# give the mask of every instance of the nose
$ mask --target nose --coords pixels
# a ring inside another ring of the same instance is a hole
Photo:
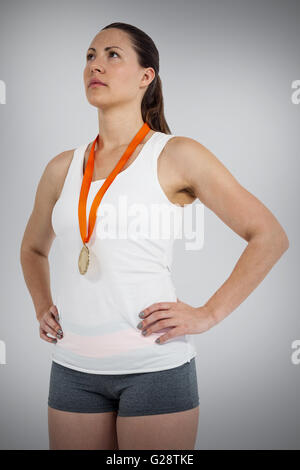
[[[96,71],[100,72],[101,70],[100,71],[100,66],[92,66],[91,69],[92,72]]]
[[[90,71],[93,72],[97,71],[99,72],[103,72],[104,70],[104,69],[98,62],[98,64],[94,61],[95,62],[91,61],[90,64]]]
[[[86,76],[86,80],[91,79],[95,73],[96,72],[102,74],[104,70],[102,66],[94,64],[90,64],[89,72],[88,72]]]

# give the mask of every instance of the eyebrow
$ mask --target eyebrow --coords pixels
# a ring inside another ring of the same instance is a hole
[[[123,52],[123,49],[118,46],[108,46],[104,48],[104,51],[106,51],[112,48],[118,48],[122,50]],[[96,49],[91,47],[92,48],[90,48],[87,50],[92,50],[96,52]]]

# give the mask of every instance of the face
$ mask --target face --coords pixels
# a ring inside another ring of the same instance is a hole
[[[138,100],[140,103],[148,86],[155,77],[155,72],[153,68],[142,68],[138,63],[137,56],[131,44],[129,36],[124,31],[113,28],[104,30],[97,34],[90,44],[89,48],[86,52],[86,64],[83,75],[86,95],[90,104],[99,108],[105,109],[115,105]],[[90,79],[98,79],[106,85],[89,86]]]

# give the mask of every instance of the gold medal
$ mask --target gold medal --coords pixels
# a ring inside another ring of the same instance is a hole
[[[88,268],[89,262],[89,251],[88,247],[84,244],[82,248],[79,256],[78,263],[79,270],[81,274],[85,274]]]

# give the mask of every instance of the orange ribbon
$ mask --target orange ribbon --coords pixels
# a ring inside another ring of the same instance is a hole
[[[78,213],[80,232],[83,243],[85,244],[90,240],[96,221],[96,213],[103,196],[108,188],[134,151],[137,146],[149,132],[150,128],[145,122],[138,132],[132,140],[124,153],[115,167],[105,180],[95,197],[92,204],[89,216],[88,227],[88,235],[86,235],[86,205],[93,174],[94,164],[94,151],[97,140],[99,144],[99,133],[93,142],[83,178],[81,188],[78,207]]]

